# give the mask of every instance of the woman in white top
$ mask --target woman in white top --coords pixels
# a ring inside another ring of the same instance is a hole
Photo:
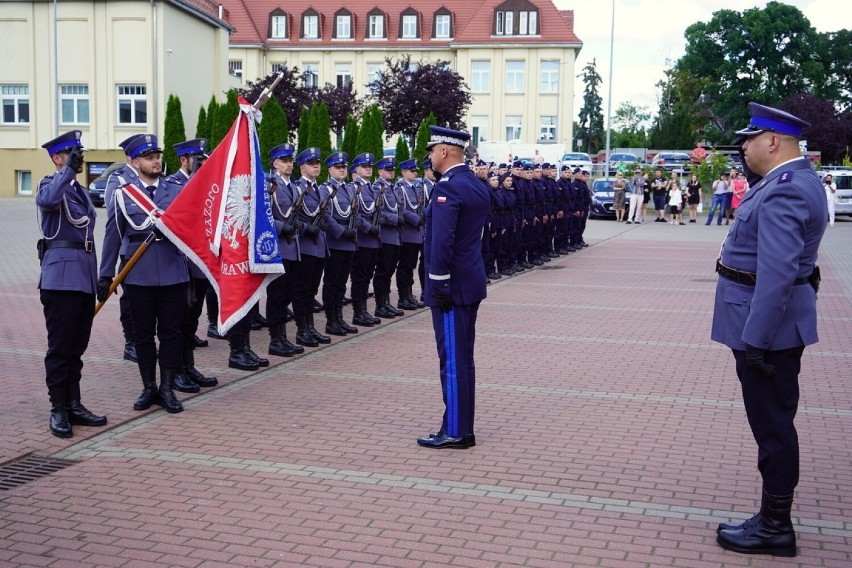
[[[823,179],[826,194],[829,217],[829,226],[834,227],[835,217],[836,193],[837,189],[834,183],[832,174],[827,174]]]
[[[684,225],[681,219],[681,213],[683,205],[683,193],[680,186],[679,177],[676,172],[672,172],[671,177],[668,181],[666,186],[668,193],[668,203],[670,211],[670,223],[673,225],[677,224]]]

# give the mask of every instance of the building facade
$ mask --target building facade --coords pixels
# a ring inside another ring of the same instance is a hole
[[[86,176],[79,181],[87,183],[113,161],[124,159],[117,144],[135,132],[161,133],[166,105],[170,93],[180,97],[188,136],[194,135],[198,109],[215,94],[221,98],[235,83],[228,73],[228,38],[233,29],[227,22],[227,12],[219,5],[208,0],[123,0],[111,1],[0,1],[0,51],[3,55],[0,82],[0,196],[29,195],[42,176],[52,171],[52,164],[39,145],[65,130],[80,129],[86,152]]]
[[[573,31],[573,11],[558,11],[550,0],[492,0],[451,3],[436,0],[400,1],[352,0],[317,3],[301,0],[284,3],[277,0],[220,0],[228,10],[235,33],[230,37],[229,71],[240,80],[253,81],[273,73],[279,64],[298,67],[305,75],[305,82],[316,85],[352,83],[359,96],[370,94],[367,85],[385,65],[386,58],[394,59],[409,54],[413,62],[442,60],[463,77],[471,91],[472,101],[466,121],[476,143],[495,140],[561,144],[570,148],[573,120],[575,62],[582,44]]]

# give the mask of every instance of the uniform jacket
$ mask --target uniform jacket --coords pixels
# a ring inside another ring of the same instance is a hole
[[[490,207],[490,197],[485,187],[468,168],[462,165],[451,167],[433,189],[431,202],[426,211],[424,258],[426,273],[424,299],[427,305],[433,307],[437,305],[433,297],[435,293],[451,294],[454,305],[473,305],[486,297],[486,285],[485,270],[481,250],[481,240],[486,216]]]
[[[124,166],[114,171],[108,178],[105,188],[104,199],[107,212],[107,219],[111,218],[114,214],[114,208],[115,203],[113,197],[116,189],[122,185],[122,178],[125,183],[130,183],[141,189],[144,185],[139,181],[138,174],[129,164],[125,164]],[[126,256],[126,249],[124,243],[119,253],[122,258]]]
[[[372,185],[366,180],[356,177],[351,184],[360,186],[360,194],[358,200],[358,213],[362,221],[358,225],[358,247],[376,249],[381,245],[378,237],[369,233],[376,219],[376,228],[379,228],[380,224],[374,207],[376,194]]]
[[[739,284],[720,276],[717,285],[711,338],[733,349],[744,350],[746,344],[763,349],[778,350],[817,343],[816,292],[810,284],[793,285],[795,279],[810,276],[816,263],[818,248],[827,223],[827,205],[819,179],[805,157],[778,166],[747,193],[736,213],[721,252],[721,262],[728,267],[757,274],[755,287]]]
[[[381,191],[383,194],[379,216],[380,230],[380,238],[382,244],[394,245],[398,246],[400,243],[400,235],[398,209],[397,204],[396,195],[391,184],[382,178],[378,178],[373,184],[374,195],[378,195]]]
[[[178,187],[182,190],[185,185],[189,180],[189,176],[180,168],[178,171],[167,178],[168,182]],[[206,276],[202,270],[196,265],[187,259],[191,278],[196,279],[202,279],[206,280]]]
[[[511,189],[506,189],[501,183],[499,192],[502,196],[503,204],[503,227],[510,230],[514,228],[516,224],[516,217],[515,212],[517,201],[516,191],[513,186]]]
[[[321,195],[318,185],[306,194],[304,199],[302,208],[297,212],[296,219],[306,226],[314,223],[317,215],[320,215],[319,211],[322,203],[329,194]],[[299,230],[299,249],[302,256],[306,255],[324,259],[328,256],[325,232],[320,230],[316,237],[309,237],[304,234],[304,228]],[[306,178],[301,178],[294,183],[302,193],[308,190],[310,182]]]
[[[504,221],[504,216],[503,212],[505,207],[505,190],[500,184],[495,188],[491,188],[489,184],[489,193],[491,200],[491,209],[490,220],[491,232],[500,231],[505,228]]]
[[[275,177],[277,182],[276,189],[272,197],[272,208],[274,224],[279,237],[279,248],[283,260],[296,261],[300,260],[299,251],[299,238],[298,234],[288,238],[282,234],[282,229],[288,221],[291,225],[297,218],[291,211],[299,196],[299,189],[276,173]]]
[[[41,270],[38,288],[44,290],[59,290],[76,291],[92,294],[96,292],[97,278],[97,259],[93,241],[96,213],[88,193],[75,179],[75,172],[66,166],[58,171],[40,180],[35,204],[39,207],[41,232],[46,239],[56,241],[88,242],[93,243],[89,251],[72,248],[55,248],[45,251],[41,264]]]
[[[358,204],[355,200],[355,189],[353,185],[331,179],[320,187],[321,195],[325,201],[335,186],[337,190],[327,209],[325,217],[327,225],[326,236],[328,248],[334,250],[355,251],[357,247],[356,240],[343,237],[343,233],[349,226],[353,212],[357,223],[357,210]]]
[[[420,182],[415,182],[415,184],[410,184],[406,181],[401,179],[397,184],[396,193],[398,197],[398,213],[404,218],[404,223],[402,227],[401,238],[401,243],[422,244],[423,240],[423,236],[421,216],[418,210],[425,211],[425,199],[423,195],[423,188]]]
[[[112,206],[108,210],[100,270],[100,277],[114,277],[120,251],[125,251],[123,260],[129,259],[142,243],[138,240],[152,233],[153,225],[140,229],[133,228],[118,203],[123,202],[128,216],[134,225],[141,226],[149,216],[121,191],[114,191],[112,197]],[[189,281],[188,263],[184,255],[167,238],[152,242],[143,256],[139,260],[124,280],[125,284],[145,286],[169,286]],[[159,209],[165,210],[178,194],[182,187],[171,184],[164,178],[159,178],[153,201]],[[139,180],[138,187],[144,190],[146,185]]]

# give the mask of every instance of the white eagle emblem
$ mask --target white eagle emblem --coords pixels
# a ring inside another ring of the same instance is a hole
[[[247,238],[250,227],[251,205],[251,175],[239,175],[232,177],[226,200],[224,221],[222,227],[222,236],[228,240],[232,249],[237,249],[241,246],[238,240],[238,233]]]

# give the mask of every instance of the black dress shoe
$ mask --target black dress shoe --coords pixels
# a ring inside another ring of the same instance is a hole
[[[218,381],[216,377],[208,377],[204,375],[193,366],[189,366],[185,368],[185,373],[188,379],[200,387],[209,388],[218,385]]]
[[[129,361],[134,362],[138,362],[137,353],[134,345],[130,343],[126,343],[124,347],[123,355],[123,359]]]
[[[73,434],[66,409],[57,407],[51,409],[49,424],[51,433],[56,436],[62,438],[70,438]]]
[[[502,277],[499,273],[495,272],[493,272],[487,275],[487,277],[488,279],[492,280],[496,280],[502,278]]]
[[[196,393],[200,392],[200,386],[190,380],[183,371],[178,371],[175,375],[173,389],[181,392],[188,393]]]
[[[440,449],[442,448],[467,449],[476,446],[475,437],[473,433],[460,437],[454,437],[441,432],[434,435],[430,434],[429,436],[418,438],[417,443],[421,446]]]
[[[107,417],[103,415],[96,415],[89,410],[79,401],[73,401],[67,405],[67,414],[70,423],[75,425],[94,426],[103,426],[107,424]]]
[[[209,343],[206,339],[201,338],[194,334],[193,339],[193,345],[196,347],[206,347],[210,344]]]
[[[218,329],[216,323],[211,323],[208,327],[207,334],[206,332],[207,337],[215,339],[226,339],[226,337],[218,333]]]
[[[322,313],[324,310],[324,305],[315,299],[313,299],[312,305],[312,309],[313,313]]]

